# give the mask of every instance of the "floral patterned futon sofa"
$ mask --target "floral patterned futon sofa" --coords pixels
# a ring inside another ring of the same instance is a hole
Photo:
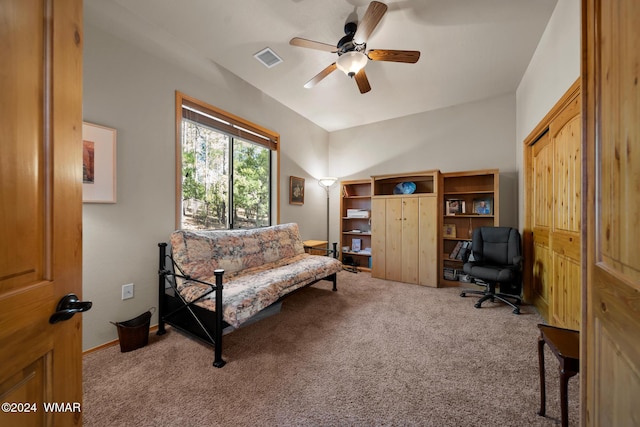
[[[223,318],[226,323],[237,328],[256,314],[295,290],[322,279],[333,280],[333,290],[336,290],[336,273],[342,269],[342,265],[337,259],[327,256],[305,254],[297,223],[291,223],[255,229],[198,231],[179,230],[172,233],[171,242],[174,261],[186,276],[210,283],[215,283],[214,270],[224,268],[223,283]],[[178,292],[188,302],[196,300],[209,291],[211,287],[190,280],[178,279],[176,285]],[[208,310],[215,311],[215,291],[194,303]]]

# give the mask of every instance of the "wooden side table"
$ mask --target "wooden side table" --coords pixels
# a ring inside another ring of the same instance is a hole
[[[568,427],[568,380],[579,372],[579,332],[574,330],[556,327],[542,324],[538,324],[541,333],[538,342],[538,352],[540,376],[541,402],[541,408],[537,415],[545,416],[546,408],[545,374],[544,361],[544,344],[547,343],[552,352],[559,359],[561,418],[562,427]]]
[[[303,244],[306,252],[313,255],[328,255],[328,242],[319,240],[307,240],[303,242]]]

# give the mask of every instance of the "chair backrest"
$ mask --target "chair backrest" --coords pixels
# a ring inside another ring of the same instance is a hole
[[[472,249],[474,261],[479,263],[499,265],[512,265],[517,257],[521,255],[521,243],[519,231],[517,229],[509,227],[479,227],[473,230],[472,241]]]

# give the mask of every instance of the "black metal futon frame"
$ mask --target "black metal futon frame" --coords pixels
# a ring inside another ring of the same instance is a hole
[[[223,320],[223,281],[224,269],[214,270],[215,284],[196,279],[184,273],[167,252],[167,243],[158,243],[159,253],[158,287],[159,295],[158,322],[157,336],[166,334],[165,323],[214,347],[214,357],[213,366],[221,368],[227,363],[222,358],[222,342],[223,330],[232,326]],[[210,289],[198,298],[189,302],[184,299],[178,291],[176,278],[179,278],[208,286]],[[215,291],[215,312],[199,307],[196,303],[201,300]],[[333,284],[332,290],[336,292],[337,275],[334,273],[320,280],[330,280]],[[334,258],[337,258],[336,243],[333,243],[333,250],[326,249],[328,255],[332,253]],[[273,306],[290,294],[287,294],[274,303]],[[318,281],[314,281],[304,286],[310,286]]]

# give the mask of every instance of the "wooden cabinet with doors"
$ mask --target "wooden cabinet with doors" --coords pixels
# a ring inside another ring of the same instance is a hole
[[[525,284],[525,297],[531,300],[545,319],[553,325],[580,330],[581,238],[581,114],[580,88],[578,80],[546,117],[525,142],[525,228],[524,232]]]
[[[341,181],[341,201],[340,210],[341,214],[340,227],[340,252],[342,262],[363,271],[370,271],[371,259],[371,179],[364,180]],[[359,241],[360,248],[354,248],[355,240]]]
[[[463,260],[457,259],[453,254],[454,248],[460,244],[471,240],[473,229],[483,226],[499,226],[499,171],[495,169],[470,171],[445,173],[441,174],[440,192],[442,201],[439,214],[442,219],[443,229],[447,229],[449,233],[442,232],[439,247],[441,254],[441,259],[439,271],[439,280],[440,286],[458,286],[458,280],[451,280],[451,276],[445,275],[445,271],[462,273]]]
[[[373,194],[372,199],[372,277],[423,285],[437,288],[438,244],[438,232],[439,228],[437,191],[439,175],[438,170],[415,173],[377,176],[372,177]],[[412,188],[416,186],[413,192],[407,192],[402,188]]]

